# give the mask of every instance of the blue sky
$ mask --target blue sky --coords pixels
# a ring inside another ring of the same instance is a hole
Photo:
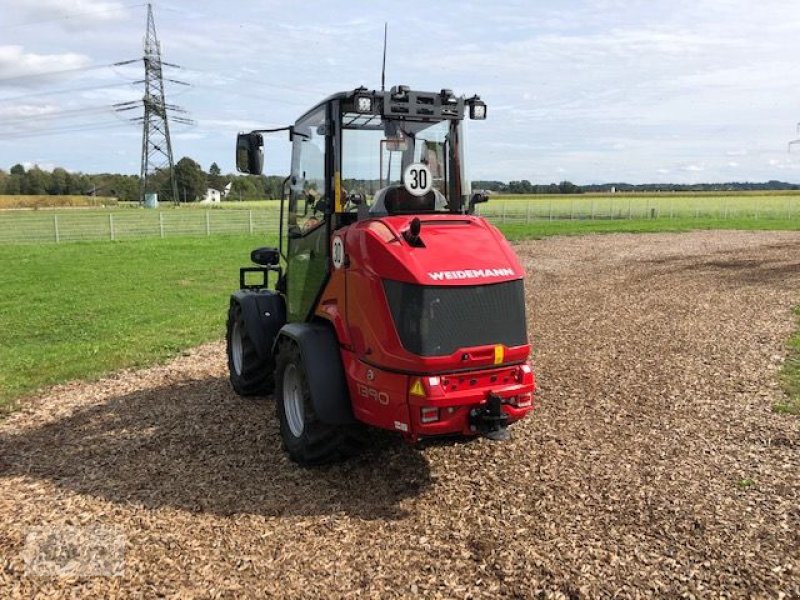
[[[196,126],[173,126],[174,157],[192,156],[206,169],[215,160],[225,172],[233,170],[233,145],[237,130],[290,124],[304,110],[329,93],[358,86],[379,87],[383,22],[389,20],[388,85],[400,83],[434,91],[446,87],[465,94],[479,93],[489,106],[489,120],[469,123],[468,142],[471,177],[548,182],[567,179],[577,183],[800,180],[800,146],[790,155],[786,143],[795,137],[800,112],[800,5],[794,2],[717,0],[626,2],[394,2],[176,2],[153,3],[165,60],[184,67],[165,74],[193,84],[189,87],[168,84],[167,100],[185,107]],[[102,66],[141,56],[146,13],[145,5],[111,0],[0,0],[0,169],[18,162],[90,172],[111,171],[138,174],[142,131],[109,108],[113,103],[141,99],[142,64],[114,68]],[[266,150],[267,171],[283,174],[288,168],[288,142],[272,140]]]

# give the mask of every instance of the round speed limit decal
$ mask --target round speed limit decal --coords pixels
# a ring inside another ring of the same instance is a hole
[[[410,165],[405,169],[403,179],[405,189],[411,194],[415,196],[422,196],[426,194],[431,190],[432,184],[432,179],[430,170],[427,165],[420,163],[415,163]]]
[[[335,268],[338,269],[342,267],[344,262],[344,247],[343,242],[341,237],[337,236],[333,238],[332,245],[332,261]]]

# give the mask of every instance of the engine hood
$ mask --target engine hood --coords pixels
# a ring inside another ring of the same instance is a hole
[[[519,279],[524,276],[523,269],[508,242],[496,228],[480,217],[455,215],[402,215],[369,220],[355,224],[347,234],[348,254],[353,265],[380,278],[423,285],[450,286],[490,284]],[[421,245],[411,245],[403,236],[414,218],[419,218],[421,224],[420,235]]]

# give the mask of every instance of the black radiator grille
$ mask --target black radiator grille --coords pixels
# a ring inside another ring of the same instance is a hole
[[[448,355],[460,348],[496,344],[503,344],[510,347],[527,344],[524,292],[523,281],[519,280],[487,285],[461,286],[425,286],[385,280],[384,288],[395,325],[404,348],[414,354],[422,356],[437,356]]]

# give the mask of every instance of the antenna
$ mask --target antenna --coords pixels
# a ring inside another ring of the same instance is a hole
[[[388,22],[385,22],[384,33],[383,59],[382,67],[381,84],[381,91],[385,91],[385,76],[386,62],[387,40],[388,26]]]

